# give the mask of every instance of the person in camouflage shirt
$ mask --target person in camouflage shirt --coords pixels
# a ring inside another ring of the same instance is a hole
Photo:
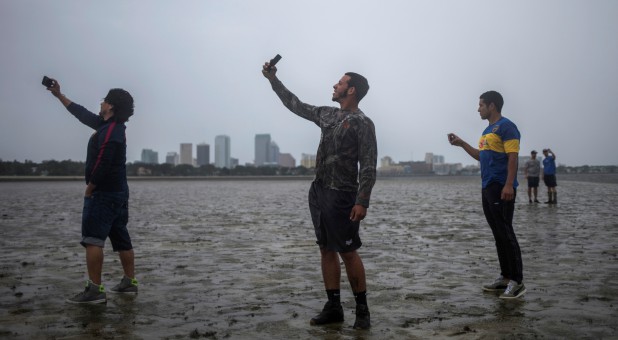
[[[362,245],[359,235],[360,221],[365,218],[373,186],[376,180],[377,146],[374,123],[358,108],[358,104],[368,91],[369,87],[367,80],[359,74],[348,72],[333,86],[334,90],[332,100],[340,104],[340,108],[305,104],[286,88],[276,76],[277,69],[266,62],[263,68],[263,74],[270,82],[273,89],[286,107],[295,114],[315,123],[321,130],[321,137],[316,158],[316,175],[309,192],[309,205],[318,245],[320,246],[322,273],[328,300],[321,313],[311,319],[311,325],[319,325],[340,322],[344,319],[343,309],[340,302],[340,283],[341,271],[339,257],[343,260],[348,278],[356,300],[356,319],[354,325],[355,329],[370,329],[370,315],[367,304],[366,293],[366,282],[364,266],[357,249]]]

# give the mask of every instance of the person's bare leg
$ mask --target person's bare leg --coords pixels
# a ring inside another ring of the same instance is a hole
[[[118,253],[120,258],[124,273],[125,276],[132,279],[135,278],[134,265],[134,252],[132,248],[131,250],[119,251]]]
[[[365,271],[364,266],[362,260],[356,251],[351,251],[353,252],[341,253],[340,255],[345,265],[348,278],[353,292],[357,293],[366,291],[366,282]]]
[[[535,202],[538,201],[537,196],[538,192],[537,187],[534,187],[533,190],[534,200]]]
[[[94,283],[101,286],[101,281],[103,262],[104,256],[103,252],[103,248],[98,246],[92,245],[86,245],[86,262],[89,279]]]
[[[341,270],[339,262],[339,258],[338,253],[324,248],[320,249],[321,255],[321,266],[325,289],[327,290],[340,289]]]

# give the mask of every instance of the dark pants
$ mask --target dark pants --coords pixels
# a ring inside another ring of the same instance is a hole
[[[494,237],[502,276],[521,283],[523,279],[523,271],[521,253],[517,239],[513,229],[512,222],[514,211],[514,200],[506,202],[500,198],[503,185],[499,183],[492,183],[482,190],[482,196],[483,210]]]

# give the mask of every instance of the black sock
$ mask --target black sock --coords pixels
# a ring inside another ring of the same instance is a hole
[[[340,290],[338,289],[333,289],[329,290],[326,290],[327,295],[328,297],[328,301],[340,304]]]
[[[367,305],[366,291],[361,292],[355,293],[354,294],[355,300],[357,305]]]

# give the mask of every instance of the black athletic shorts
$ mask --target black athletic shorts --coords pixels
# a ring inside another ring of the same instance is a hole
[[[539,177],[534,177],[528,176],[527,178],[528,184],[528,188],[537,188],[539,185]]]
[[[354,222],[350,220],[350,213],[356,201],[356,192],[343,191],[325,188],[318,182],[314,181],[311,186],[308,199],[312,219],[317,240],[316,242],[320,247],[341,253],[353,251],[359,248],[362,244],[359,235],[359,230],[360,222]]]
[[[557,185],[556,176],[554,175],[549,175],[545,174],[544,177],[544,182],[547,187],[556,187]]]

